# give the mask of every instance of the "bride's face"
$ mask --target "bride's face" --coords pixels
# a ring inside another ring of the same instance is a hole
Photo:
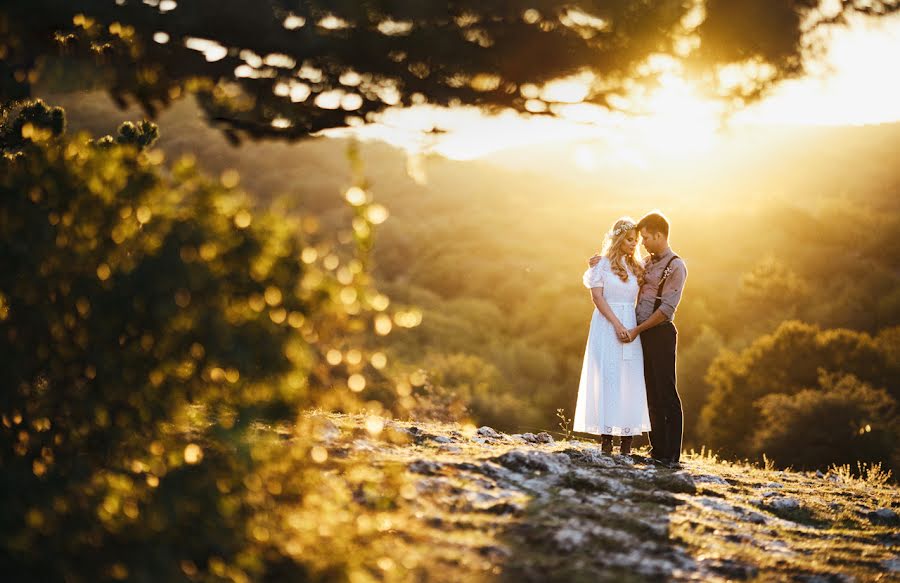
[[[621,243],[621,248],[628,256],[634,253],[638,243],[638,237],[635,229],[631,229]]]

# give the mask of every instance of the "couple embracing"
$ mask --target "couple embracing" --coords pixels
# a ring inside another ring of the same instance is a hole
[[[648,430],[651,447],[650,456],[657,464],[671,468],[678,468],[681,450],[683,417],[681,403],[676,387],[675,362],[677,332],[673,322],[674,313],[681,298],[687,272],[685,262],[673,252],[668,243],[669,223],[662,214],[653,212],[636,222],[627,217],[618,219],[606,235],[602,252],[589,260],[590,265],[583,277],[583,283],[590,291],[594,306],[584,357],[572,430],[601,435],[601,450],[611,454],[614,436],[620,436],[620,452],[630,454],[633,437]],[[642,260],[638,251],[638,240],[650,256]]]

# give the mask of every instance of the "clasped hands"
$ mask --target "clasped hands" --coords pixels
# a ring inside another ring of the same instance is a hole
[[[634,341],[639,334],[636,328],[630,330],[626,328],[619,322],[615,327],[616,335],[618,340],[623,343],[629,343]],[[596,254],[589,259],[589,265],[592,267],[598,263],[601,258],[601,254]]]
[[[616,328],[616,335],[619,341],[623,343],[629,343],[633,341],[637,338],[638,334],[636,328],[630,330],[619,324]]]

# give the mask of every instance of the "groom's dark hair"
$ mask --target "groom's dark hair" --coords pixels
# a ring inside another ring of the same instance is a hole
[[[638,222],[637,227],[638,230],[645,229],[652,233],[661,233],[668,238],[669,232],[669,222],[660,212],[651,212],[646,215]]]

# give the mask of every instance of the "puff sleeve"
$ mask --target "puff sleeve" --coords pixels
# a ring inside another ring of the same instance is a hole
[[[591,288],[604,287],[605,283],[605,276],[608,270],[609,260],[604,256],[597,264],[592,267],[590,267],[584,272],[583,279],[583,283],[586,288]]]

